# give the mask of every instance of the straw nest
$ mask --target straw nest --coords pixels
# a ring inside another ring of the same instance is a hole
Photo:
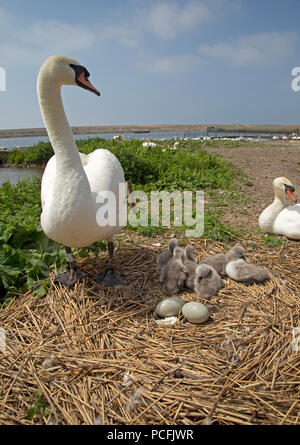
[[[153,245],[157,239],[120,249],[116,255],[117,268],[125,272],[126,287],[119,289],[103,289],[89,279],[69,290],[52,284],[46,297],[38,297],[28,293],[13,300],[9,307],[0,312],[0,326],[2,334],[0,345],[0,424],[158,424],[162,425],[233,424],[300,424],[300,352],[296,352],[297,340],[292,328],[300,327],[299,243],[290,241],[284,246],[268,248],[259,235],[250,241],[241,241],[248,259],[256,265],[265,265],[270,271],[271,279],[264,284],[247,286],[227,279],[225,288],[208,302],[211,318],[204,325],[192,325],[181,316],[175,325],[158,326],[154,310],[158,302],[164,298],[156,271],[156,257],[163,249]],[[204,240],[185,240],[195,244],[198,261],[209,253],[221,253],[231,246]],[[79,265],[91,274],[106,266],[106,256],[103,252],[99,257],[82,260]],[[181,295],[187,301],[200,299],[192,292]]]

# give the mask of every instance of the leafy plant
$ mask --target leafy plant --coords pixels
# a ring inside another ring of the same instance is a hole
[[[38,388],[35,393],[33,403],[31,407],[28,411],[25,419],[32,420],[36,417],[43,416],[47,416],[51,413],[51,409],[40,388]]]

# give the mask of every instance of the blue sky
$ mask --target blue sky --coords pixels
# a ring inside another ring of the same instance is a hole
[[[36,94],[36,80],[39,67],[48,56],[57,54],[75,58],[90,71],[92,83],[102,92],[100,98],[74,87],[63,87],[64,104],[71,125],[183,124],[246,123],[259,124],[298,124],[300,119],[300,92],[294,92],[291,87],[293,67],[300,66],[300,2],[296,0],[164,0],[88,0],[53,0],[49,2],[37,0],[11,0],[0,2],[0,66],[6,70],[6,92],[0,92],[0,128],[26,128],[43,126]]]

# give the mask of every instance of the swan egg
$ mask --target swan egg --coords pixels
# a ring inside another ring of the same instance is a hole
[[[190,322],[192,323],[199,324],[204,323],[209,317],[209,312],[206,306],[201,303],[197,302],[190,302],[183,305],[182,309],[182,313],[185,318]]]
[[[185,302],[178,297],[171,297],[163,300],[157,305],[156,310],[157,314],[162,317],[168,317],[177,316],[185,303]]]

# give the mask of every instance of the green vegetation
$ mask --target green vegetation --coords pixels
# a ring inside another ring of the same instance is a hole
[[[26,417],[29,420],[38,419],[42,416],[47,416],[51,413],[51,409],[41,389],[39,387],[36,391],[34,398],[33,403],[31,407],[28,411]]]
[[[66,264],[65,252],[62,246],[60,246],[47,238],[42,231],[39,222],[41,209],[40,204],[40,179],[35,179],[32,181],[23,181],[13,187],[10,183],[5,183],[0,189],[0,301],[5,298],[6,300],[14,294],[20,292],[24,292],[30,288],[38,281],[46,279],[49,275],[50,269],[52,265],[56,264],[58,268]],[[34,291],[42,294],[46,292],[46,283],[42,282]]]
[[[274,247],[281,246],[286,244],[286,240],[281,238],[276,235],[272,234],[264,234],[262,238],[265,243],[268,247]]]
[[[147,193],[156,190],[186,190],[190,191],[203,190],[209,192],[210,204],[205,209],[205,228],[204,237],[228,241],[236,237],[230,226],[222,224],[219,219],[230,198],[220,200],[218,192],[222,190],[229,198],[234,192],[234,185],[239,173],[231,164],[212,154],[207,153],[200,141],[181,141],[178,150],[173,150],[174,141],[161,141],[158,146],[145,149],[139,140],[111,141],[103,139],[78,140],[79,151],[87,154],[100,147],[108,149],[116,155],[124,168],[126,179],[131,181],[134,190],[142,190]],[[23,181],[13,187],[9,182],[0,187],[0,301],[7,301],[14,294],[32,289],[41,295],[47,292],[47,278],[54,263],[59,271],[66,267],[66,261],[64,248],[46,237],[41,229],[40,222],[41,205],[40,200],[40,178],[32,181]],[[40,143],[26,150],[14,150],[9,157],[10,164],[27,164],[44,163],[54,154],[49,143]],[[127,227],[128,232],[134,230],[142,235],[154,237],[166,230],[163,226],[154,227],[150,225],[146,227]],[[83,249],[78,249],[78,253],[82,258],[106,249],[106,244],[101,241]],[[182,234],[186,227],[174,228],[175,233]],[[205,145],[214,141],[205,141]]]

